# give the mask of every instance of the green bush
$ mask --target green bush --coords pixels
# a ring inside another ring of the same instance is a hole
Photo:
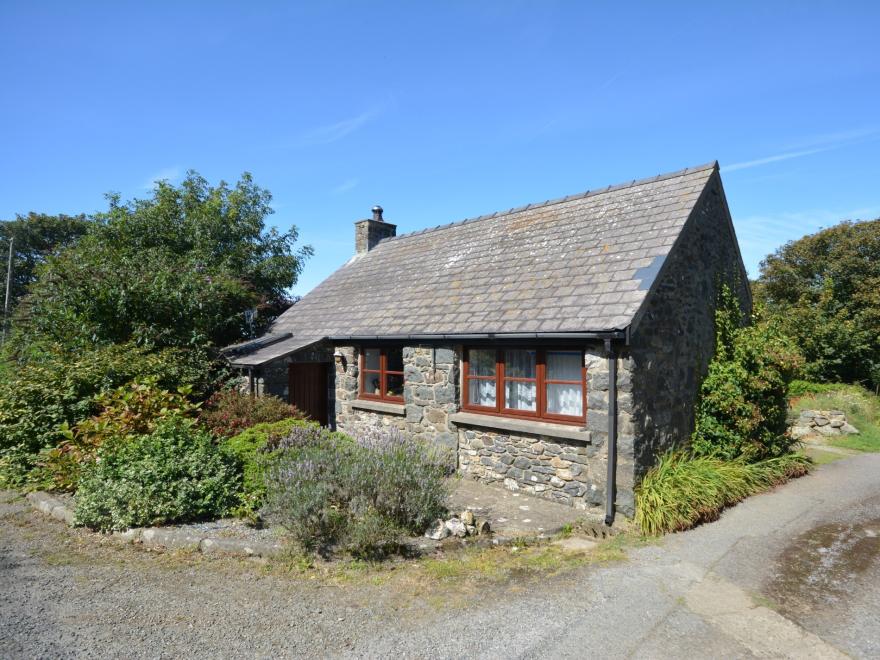
[[[60,445],[45,452],[41,464],[57,490],[75,490],[80,469],[86,461],[93,460],[99,447],[110,441],[122,441],[153,432],[159,424],[172,418],[192,415],[198,408],[197,404],[192,404],[187,397],[191,392],[191,386],[184,387],[175,393],[159,388],[156,377],[149,377],[140,382],[133,382],[107,393],[101,393],[94,398],[94,404],[100,409],[97,414],[79,422],[71,430],[65,423],[61,429],[65,439]]]
[[[761,321],[742,328],[740,307],[730,288],[725,285],[721,288],[716,316],[716,352],[701,387],[695,415],[695,429],[691,445],[695,453],[730,460],[741,457],[751,461],[782,455],[790,451],[793,441],[786,433],[787,425],[788,385],[800,371],[802,360],[791,340],[784,336],[775,322]]]
[[[288,418],[280,421],[257,424],[230,438],[224,439],[220,445],[223,451],[235,457],[242,467],[243,478],[240,505],[236,513],[246,517],[255,517],[264,501],[266,489],[265,472],[272,459],[271,449],[281,439],[291,434],[294,427],[311,423],[295,418]]]
[[[191,387],[195,396],[202,396],[214,378],[214,364],[207,354],[197,349],[167,349],[155,352],[130,344],[97,347],[93,350],[72,354],[57,349],[33,348],[31,354],[8,366],[0,383],[0,487],[23,486],[33,477],[32,471],[42,450],[53,448],[66,439],[64,431],[99,411],[98,396],[131,381],[154,378],[158,386],[172,390],[181,387]]]
[[[407,439],[397,432],[376,430],[352,442],[332,438],[330,434],[299,426],[282,443],[275,460],[267,472],[266,514],[287,529],[295,541],[307,549],[341,547],[355,556],[371,558],[383,556],[397,548],[403,534],[420,534],[434,520],[446,512],[448,495],[447,473],[448,457],[438,448]]]
[[[233,458],[218,450],[209,434],[195,430],[187,420],[176,419],[164,422],[151,434],[140,436],[125,442],[111,442],[98,449],[98,460],[84,464],[79,483],[74,514],[76,524],[103,531],[122,530],[132,527],[192,521],[225,515],[237,503],[241,477]]]
[[[864,222],[843,222],[786,244],[767,257],[760,265],[760,276],[754,287],[755,298],[764,302],[788,334],[795,339],[806,360],[805,371],[810,379],[825,382],[858,382],[880,390],[880,219]]]
[[[253,396],[233,388],[225,388],[217,391],[207,400],[199,416],[200,424],[209,430],[218,438],[231,437],[257,424],[281,421],[292,417],[303,418],[296,408],[276,396]]]
[[[750,496],[807,473],[810,468],[809,459],[799,454],[789,454],[752,463],[741,460],[729,461],[709,456],[695,456],[686,452],[678,451],[665,454],[656,466],[647,473],[636,491],[636,520],[645,534],[655,535],[688,529],[698,524],[716,519],[722,510]]]

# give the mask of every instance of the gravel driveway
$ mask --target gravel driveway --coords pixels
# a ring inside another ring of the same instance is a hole
[[[572,570],[546,579],[513,580],[486,588],[466,583],[437,584],[409,578],[406,568],[373,578],[331,582],[310,578],[311,572],[286,574],[249,562],[153,553],[100,544],[30,510],[21,500],[0,502],[0,657],[386,657],[391,655],[413,657],[788,657],[880,657],[880,455],[862,455],[833,463],[772,493],[753,498],[726,513],[719,522],[667,538],[660,545],[629,549],[629,561]]]

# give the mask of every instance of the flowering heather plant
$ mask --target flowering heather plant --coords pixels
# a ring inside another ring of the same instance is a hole
[[[308,549],[340,545],[356,556],[376,557],[384,555],[399,545],[400,537],[406,533],[419,533],[433,520],[445,513],[448,496],[447,475],[448,458],[439,449],[407,438],[396,430],[375,429],[363,434],[353,441],[340,434],[332,434],[328,430],[296,429],[291,435],[280,441],[276,460],[267,473],[267,493],[265,513],[287,529],[296,541]]]

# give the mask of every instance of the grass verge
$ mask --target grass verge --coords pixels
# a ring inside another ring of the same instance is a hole
[[[848,422],[856,427],[861,433],[854,435],[828,438],[828,444],[836,446],[866,452],[880,452],[880,398],[860,386],[839,384],[803,384],[800,389],[801,395],[792,400],[792,406],[797,413],[803,410],[840,410],[846,413]]]
[[[799,453],[753,463],[720,460],[716,458],[696,456],[680,451],[664,454],[657,465],[645,476],[636,494],[636,520],[645,534],[655,535],[688,529],[698,524],[716,519],[722,510],[750,496],[807,473],[811,466],[810,460]]]

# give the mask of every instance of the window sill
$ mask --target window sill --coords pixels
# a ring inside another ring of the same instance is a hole
[[[399,415],[405,415],[405,405],[388,402],[367,400],[363,399],[357,399],[352,402],[352,407],[354,408],[376,412]]]
[[[466,412],[459,412],[450,416],[450,421],[458,425],[475,426],[492,429],[499,429],[514,432],[519,432],[537,435],[578,441],[588,443],[592,442],[590,432],[576,426],[528,420],[522,420],[505,417]]]

